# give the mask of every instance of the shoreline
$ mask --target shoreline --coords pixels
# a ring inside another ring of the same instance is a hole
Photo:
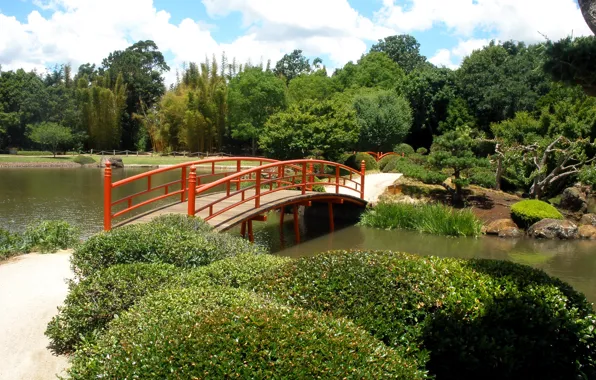
[[[49,168],[66,168],[70,169],[83,168],[103,168],[96,163],[83,165],[72,162],[59,162],[55,163],[47,162],[0,162],[0,169],[38,168],[42,169]],[[180,164],[126,164],[123,168],[165,168],[175,166]],[[215,168],[221,170],[235,166],[231,165],[215,165]],[[205,166],[212,166],[208,163],[203,164],[194,164],[198,167]],[[244,165],[240,168],[244,170],[255,167]],[[119,168],[115,168],[112,170],[116,170]]]

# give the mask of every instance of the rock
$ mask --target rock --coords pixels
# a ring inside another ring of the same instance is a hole
[[[516,227],[508,227],[501,229],[497,235],[501,238],[519,238],[523,236],[523,232]]]
[[[579,238],[581,239],[596,240],[596,226],[590,225],[583,225],[579,227]]]
[[[528,230],[528,235],[535,238],[541,238],[552,239],[556,238],[563,239],[575,239],[578,235],[578,228],[575,224],[568,220],[550,219],[544,219],[531,226]]]
[[[581,225],[587,225],[596,226],[596,214],[586,214],[584,215],[583,215],[579,223]]]
[[[122,159],[123,158],[117,157],[103,157],[100,162],[99,166],[101,167],[105,167],[105,164],[108,160],[111,164],[112,168],[123,168],[124,166]]]
[[[517,229],[518,227],[514,221],[510,219],[499,219],[489,223],[489,224],[486,228],[486,234],[488,234],[499,235],[500,231],[501,231],[508,228],[515,228]]]
[[[576,187],[570,187],[565,189],[561,196],[560,207],[567,210],[575,212],[579,212],[583,213],[587,211],[588,206],[586,197],[584,193],[580,189]]]

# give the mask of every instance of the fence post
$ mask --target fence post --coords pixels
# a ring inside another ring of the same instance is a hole
[[[105,164],[104,175],[104,230],[107,231],[111,230],[111,205],[112,173],[111,164],[108,159]]]
[[[258,169],[256,173],[256,181],[255,196],[256,194],[255,203],[255,208],[259,208],[260,206],[260,197],[261,177],[261,169]]]
[[[361,163],[361,199],[365,200],[364,199],[364,192],[365,180],[366,164],[364,160],[362,160]]]
[[[113,150],[113,156],[115,156],[115,152],[117,151]]]
[[[186,180],[187,172],[187,168],[185,165],[183,168],[182,166],[181,183],[181,187],[182,192],[181,197],[181,202],[184,202],[186,199],[187,184]]]
[[[190,169],[190,173],[188,181],[188,208],[187,212],[188,216],[194,216],[195,212],[196,188],[196,168],[193,164]]]

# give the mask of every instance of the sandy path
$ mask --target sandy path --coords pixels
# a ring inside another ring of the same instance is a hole
[[[374,174],[367,174],[365,177],[365,200],[371,203],[376,203],[380,195],[384,193],[386,189],[390,186],[403,175],[399,173],[378,173]],[[340,188],[340,193],[343,194],[359,196],[359,193],[353,190],[346,188]],[[335,192],[335,186],[326,186],[327,192]]]
[[[46,348],[49,342],[44,334],[47,324],[57,312],[57,308],[66,297],[68,289],[65,279],[74,276],[70,270],[69,253],[64,252],[56,254],[30,254],[17,257],[0,264],[0,380],[43,380],[56,379],[56,374],[61,372],[67,365],[66,357],[56,357]]]

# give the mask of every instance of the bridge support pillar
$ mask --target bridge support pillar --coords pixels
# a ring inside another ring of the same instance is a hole
[[[246,236],[246,222],[242,222],[241,227],[241,234],[244,239]]]
[[[334,203],[330,202],[328,204],[329,219],[330,231],[333,232],[334,230],[334,221],[333,208],[333,204]]]
[[[293,205],[293,214],[294,224],[294,228],[296,239],[296,243],[299,244],[300,242],[300,235],[299,220],[298,209],[297,205]]]
[[[253,224],[253,220],[250,220],[246,223],[248,223],[248,233],[249,241],[252,243],[254,243]]]

